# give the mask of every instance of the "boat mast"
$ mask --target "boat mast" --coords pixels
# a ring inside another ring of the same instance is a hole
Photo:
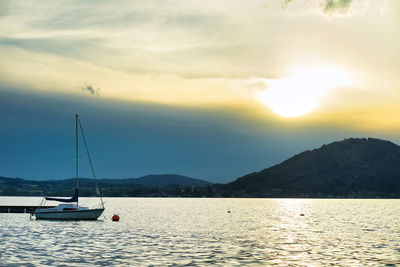
[[[76,114],[75,116],[76,122],[76,189],[78,189],[79,183],[79,178],[78,174],[79,176],[78,169],[78,119],[79,121],[78,116],[80,115]],[[76,204],[78,207],[78,200],[77,198],[77,204]]]
[[[101,201],[102,207],[104,210],[104,204],[99,188],[96,177],[93,166],[92,159],[91,159],[88,147],[85,136],[82,125],[79,119],[79,125],[81,132],[82,137],[86,150],[90,165],[90,166],[95,183],[96,187],[96,192],[99,197]]]

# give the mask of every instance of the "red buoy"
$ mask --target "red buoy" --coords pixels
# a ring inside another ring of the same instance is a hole
[[[120,217],[116,214],[114,214],[112,218],[112,221],[119,221]]]

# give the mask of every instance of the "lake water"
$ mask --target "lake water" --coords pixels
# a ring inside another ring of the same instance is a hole
[[[146,266],[282,266],[400,266],[400,200],[277,199],[209,199],[167,198],[105,198],[106,206],[105,214],[97,221],[60,222],[54,221],[37,221],[29,219],[29,214],[0,214],[0,266],[41,266],[91,266],[95,265]],[[40,203],[41,198],[0,197],[0,205],[36,205]],[[117,212],[122,219],[118,222],[111,222],[111,216]],[[85,199],[85,202],[93,202],[93,199]]]

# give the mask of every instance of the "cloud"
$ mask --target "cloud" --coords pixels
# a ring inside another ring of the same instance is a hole
[[[345,12],[347,12],[351,6],[352,0],[325,0],[325,2],[323,6],[323,11],[326,13]]]
[[[252,64],[247,64],[254,51],[248,44],[252,42],[246,30],[253,27],[242,22],[249,16],[253,17],[257,9],[252,5],[233,4],[225,0],[221,3],[200,5],[195,1],[184,2],[168,1],[164,4],[156,0],[129,4],[122,0],[119,5],[102,0],[95,5],[72,0],[68,5],[62,5],[58,2],[37,1],[27,1],[23,3],[16,1],[10,1],[9,8],[5,11],[0,24],[0,45],[19,48],[43,54],[52,54],[62,57],[72,58],[78,61],[129,73],[140,73],[169,74],[190,77],[225,77],[227,72],[232,77],[243,77],[258,71],[255,75],[262,75],[262,68],[255,70]],[[236,17],[240,13],[241,18]],[[243,68],[245,64],[249,67]]]
[[[225,0],[202,3],[192,0],[185,2],[151,0],[126,4],[123,0],[118,5],[104,1],[95,5],[80,1],[72,1],[68,4],[40,1],[10,1],[0,20],[0,84],[28,87],[32,90],[36,90],[85,95],[89,97],[101,95],[102,99],[114,99],[184,106],[196,105],[200,106],[242,104],[253,105],[253,92],[265,85],[261,82],[256,82],[251,78],[276,79],[283,78],[292,65],[300,65],[332,63],[349,67],[364,73],[372,90],[382,88],[381,81],[392,82],[385,90],[396,90],[398,84],[399,38],[394,38],[398,30],[396,12],[390,16],[382,16],[378,11],[381,4],[366,0],[291,0],[269,1],[267,8],[260,8],[260,2],[233,2]],[[387,7],[388,13],[400,9],[389,1]],[[247,80],[252,80],[252,90],[248,90]],[[349,17],[348,23],[343,21],[341,17]],[[281,5],[286,5],[286,10],[282,10]],[[367,26],[369,31],[362,30]]]
[[[84,91],[89,93],[94,96],[99,96],[99,94],[100,88],[95,88],[91,85],[87,85],[81,88]]]
[[[303,6],[309,8],[316,9],[321,11],[325,14],[331,15],[341,13],[347,13],[351,7],[353,2],[355,1],[351,0],[323,0],[313,1],[309,0],[303,1],[295,0],[297,1],[289,0],[283,0],[281,6],[284,10],[285,9],[290,5],[294,4],[294,2],[296,2],[298,6],[297,7]]]
[[[281,5],[281,6],[284,10],[286,8],[288,4],[289,4],[294,0],[283,0],[282,4]]]

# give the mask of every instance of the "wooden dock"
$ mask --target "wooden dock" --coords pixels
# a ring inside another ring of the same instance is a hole
[[[37,209],[39,207],[37,206],[18,206],[7,205],[3,206],[0,206],[0,213],[30,213]],[[41,206],[41,208],[52,208],[56,206],[54,206]]]

